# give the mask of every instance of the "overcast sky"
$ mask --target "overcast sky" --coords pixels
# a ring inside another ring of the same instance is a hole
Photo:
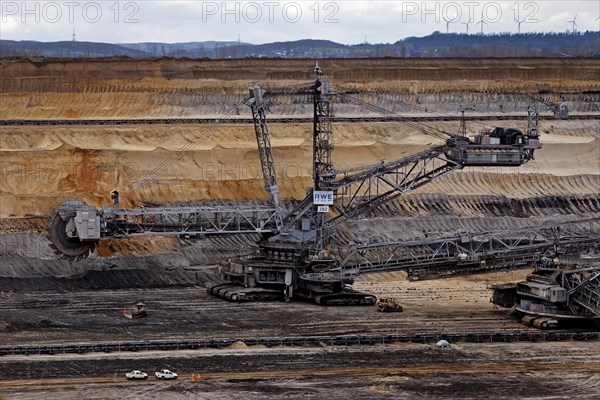
[[[468,20],[470,33],[479,33],[483,25],[483,33],[517,32],[520,24],[520,32],[564,32],[573,28],[571,20],[575,19],[579,31],[600,30],[600,0],[486,1],[291,1],[179,1],[174,0],[152,1],[102,1],[72,0],[46,1],[0,0],[1,25],[0,34],[1,39],[50,41],[71,40],[74,28],[77,41],[97,41],[118,43],[151,41],[174,42],[205,41],[209,40],[230,41],[239,40],[255,44],[268,42],[304,39],[327,39],[346,44],[368,43],[391,43],[410,36],[425,36],[435,31],[466,32]]]

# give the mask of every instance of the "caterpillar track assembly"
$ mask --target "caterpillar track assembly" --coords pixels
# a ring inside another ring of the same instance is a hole
[[[207,288],[207,292],[212,295],[229,301],[236,302],[263,301],[284,300],[284,295],[282,291],[272,290],[264,288],[248,287],[229,282],[214,285]]]

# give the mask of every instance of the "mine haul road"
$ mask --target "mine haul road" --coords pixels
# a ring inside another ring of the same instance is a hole
[[[269,348],[238,346],[222,349],[185,351],[128,353],[123,355],[103,354],[35,356],[7,356],[0,358],[0,368],[3,372],[19,369],[40,370],[39,376],[19,379],[3,377],[0,383],[0,392],[11,398],[29,399],[38,398],[52,399],[71,398],[74,393],[96,399],[117,396],[133,398],[230,398],[236,396],[251,399],[273,398],[284,394],[288,399],[345,398],[360,398],[379,399],[420,397],[425,398],[509,398],[517,392],[521,396],[545,399],[568,393],[582,399],[594,399],[600,387],[600,355],[598,342],[562,342],[558,343],[521,343],[453,344],[450,349],[439,349],[433,344],[401,344],[343,347],[329,346],[306,348],[291,347]],[[127,382],[124,372],[134,367],[148,372],[165,365],[179,372],[180,380],[167,382],[158,381],[151,377],[144,381]],[[191,374],[201,375],[201,382],[191,382]]]

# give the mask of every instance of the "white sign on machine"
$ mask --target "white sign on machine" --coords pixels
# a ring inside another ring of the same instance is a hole
[[[316,205],[333,205],[333,191],[317,191],[313,192],[313,204]]]

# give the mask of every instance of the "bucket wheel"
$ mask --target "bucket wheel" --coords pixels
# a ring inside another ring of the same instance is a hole
[[[73,217],[68,217],[66,222],[56,210],[51,217],[50,222],[48,239],[51,241],[51,246],[54,250],[55,254],[59,255],[64,259],[75,261],[88,257],[91,252],[95,249],[96,241],[90,241],[82,242],[77,235],[73,219]]]

